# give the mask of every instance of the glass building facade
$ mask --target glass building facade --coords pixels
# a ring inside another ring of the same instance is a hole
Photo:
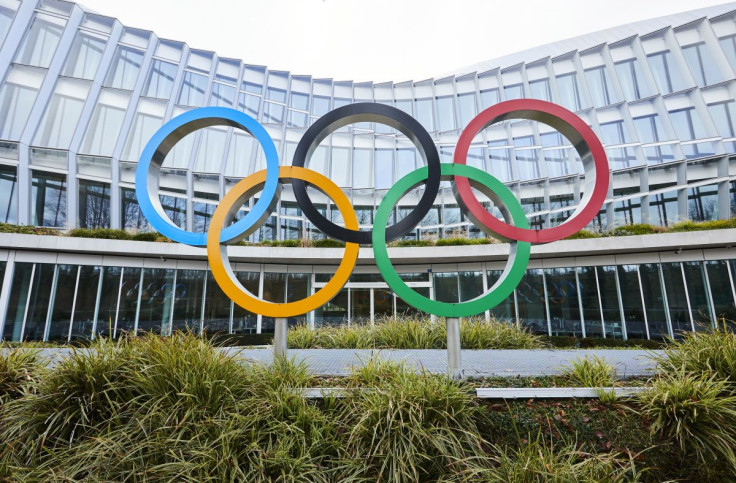
[[[528,97],[556,102],[577,113],[603,141],[610,161],[612,183],[605,204],[588,228],[601,231],[636,222],[667,226],[683,220],[726,219],[736,215],[736,9],[723,5],[615,28],[488,61],[441,78],[385,83],[338,81],[272,70],[161,38],[62,0],[0,0],[0,222],[64,229],[106,227],[143,231],[150,230],[138,207],[133,185],[137,159],[150,136],[169,119],[196,107],[216,105],[242,110],[262,123],[275,142],[282,164],[288,165],[303,131],[329,110],[355,102],[376,102],[394,106],[417,118],[435,140],[443,162],[450,162],[461,130],[480,111],[500,101]],[[27,252],[7,245],[0,309],[2,338],[65,338],[130,330],[169,331],[185,327],[236,332],[269,330],[270,320],[242,312],[224,297],[204,267],[148,267],[132,249],[123,265],[72,259],[46,263],[35,259],[16,261]],[[701,320],[712,321],[733,306],[733,268],[726,253],[720,258],[592,264],[571,263],[530,269],[512,298],[493,312],[498,316],[546,333],[651,338],[697,328]],[[582,164],[570,142],[546,125],[529,121],[506,121],[483,130],[470,146],[468,163],[493,173],[519,197],[532,227],[550,227],[565,221],[579,203],[585,183]],[[265,166],[262,149],[247,132],[214,126],[188,135],[167,155],[160,180],[160,200],[171,221],[188,230],[205,231],[219,200],[234,183]],[[345,126],[322,141],[307,165],[335,180],[353,202],[362,228],[372,227],[374,211],[389,187],[423,162],[411,141],[390,127],[372,122]],[[408,310],[373,273],[375,280],[356,279],[329,304],[306,317],[314,324],[367,320]],[[415,288],[443,301],[467,300],[491,285],[500,272],[480,259],[467,268],[416,272]],[[293,300],[325,283],[315,270],[270,269],[283,261],[256,265],[241,273],[254,292],[269,300]],[[407,239],[484,236],[460,211],[449,184],[445,184],[427,216]],[[323,237],[302,214],[287,185],[272,217],[249,238],[253,241]],[[317,207],[337,224],[342,220],[334,206],[314,192]],[[410,209],[412,196],[405,197],[392,215],[394,222]]]

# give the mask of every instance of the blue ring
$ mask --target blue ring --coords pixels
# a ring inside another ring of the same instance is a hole
[[[279,173],[279,162],[276,148],[269,134],[256,120],[244,113],[233,109],[221,107],[205,107],[189,111],[174,118],[162,126],[151,138],[143,150],[136,171],[136,194],[141,211],[153,228],[170,239],[187,245],[205,247],[207,243],[207,233],[195,233],[179,228],[166,216],[158,196],[157,180],[163,160],[176,143],[188,134],[197,130],[211,126],[224,125],[235,127],[248,132],[257,139],[265,153],[267,174],[262,193],[252,209],[240,220],[224,229],[221,236],[221,243],[227,243],[242,238],[259,226],[261,221],[269,216],[278,197]],[[155,171],[151,170],[152,164]]]

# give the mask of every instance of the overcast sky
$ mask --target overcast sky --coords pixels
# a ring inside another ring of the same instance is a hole
[[[723,3],[719,0],[527,0],[520,1],[470,0],[80,0],[82,4],[99,13],[118,18],[126,26],[151,30],[161,37],[185,42],[192,48],[216,51],[220,56],[242,59],[247,63],[266,65],[271,68],[339,80],[374,81],[418,80],[441,75],[465,66],[547,43],[636,21]]]

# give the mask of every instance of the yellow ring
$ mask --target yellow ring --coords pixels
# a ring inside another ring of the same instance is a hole
[[[267,170],[262,170],[243,179],[228,191],[216,209],[211,220],[207,241],[207,252],[211,270],[215,280],[226,295],[241,307],[251,312],[271,317],[291,317],[305,314],[327,303],[340,291],[347,281],[357,261],[359,245],[355,243],[346,243],[344,256],[332,279],[321,289],[309,297],[298,301],[286,303],[274,303],[261,300],[250,294],[235,277],[229,262],[226,245],[220,243],[221,233],[226,222],[229,224],[232,220],[230,209],[243,203],[248,196],[265,183]],[[282,166],[279,170],[279,179],[300,179],[316,187],[333,200],[342,215],[347,229],[358,230],[357,216],[348,198],[333,181],[319,173],[305,168],[293,166]]]

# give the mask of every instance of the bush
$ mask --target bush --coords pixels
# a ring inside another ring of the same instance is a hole
[[[387,246],[394,247],[427,247],[434,246],[434,241],[430,240],[416,240],[411,239],[407,240],[399,240],[390,242]]]
[[[581,239],[600,238],[601,234],[597,233],[587,230],[583,229],[570,236],[564,239],[572,240],[577,239]]]
[[[455,237],[453,238],[442,238],[435,241],[435,246],[451,246],[474,245],[487,244],[500,243],[496,240],[487,238],[469,238]]]
[[[329,238],[322,239],[316,239],[311,241],[313,246],[319,248],[341,248],[345,246],[344,242],[343,242]]]
[[[727,220],[713,220],[700,222],[686,221],[679,222],[671,226],[668,231],[671,232],[684,232],[688,231],[711,230],[736,228],[736,218],[732,218]]]
[[[9,349],[4,352],[0,351],[0,406],[12,399],[16,399],[22,396],[27,391],[33,389],[42,373],[43,366],[39,362],[37,350],[23,348],[25,349]]]
[[[357,390],[350,392],[341,405],[340,428],[346,435],[345,449],[349,457],[340,480],[360,480],[404,482],[445,480],[463,474],[478,472],[478,464],[485,463],[485,458],[478,458],[483,452],[483,441],[478,434],[476,422],[479,412],[468,390],[461,384],[451,381],[448,377],[414,373],[392,363],[373,361],[355,372],[353,377],[356,384],[374,386],[376,390]]]
[[[385,348],[398,349],[446,349],[446,327],[443,319],[432,320],[424,317],[402,317],[398,318],[387,318],[377,321],[372,325],[359,325],[333,327],[327,326],[311,330],[305,326],[289,329],[288,340],[289,347],[298,348],[344,348],[363,349],[372,348],[381,349]],[[461,346],[466,349],[490,349],[539,348],[544,346],[540,337],[518,328],[495,320],[488,322],[482,319],[462,319],[461,324]]]
[[[130,239],[136,241],[155,242],[162,238],[158,233],[154,232],[141,232],[131,235]]]
[[[642,417],[652,422],[650,428],[653,435],[676,442],[683,456],[694,455],[699,462],[723,460],[736,472],[736,396],[723,396],[727,389],[725,381],[716,379],[716,375],[694,374],[681,370],[669,373],[665,373],[655,380],[651,389],[639,396]]]
[[[123,240],[127,240],[131,239],[131,235],[126,231],[117,229],[101,228],[90,229],[84,228],[71,229],[66,236],[74,237],[104,239]]]
[[[494,452],[498,463],[492,469],[485,471],[482,475],[486,481],[497,481],[530,483],[547,481],[554,482],[576,482],[581,481],[594,482],[624,482],[639,481],[643,471],[637,470],[634,459],[615,452],[598,454],[587,453],[573,442],[564,441],[556,445],[551,442],[547,442],[538,435],[536,439],[528,442],[522,442],[518,447],[494,446]]]
[[[679,371],[706,376],[714,375],[719,381],[724,381],[724,388],[731,394],[736,394],[736,335],[724,326],[723,327],[705,332],[685,333],[682,339],[676,340],[664,347],[664,351],[662,355],[654,357],[658,366],[658,371],[665,374]]]
[[[571,362],[571,366],[564,370],[563,374],[584,387],[592,387],[596,388],[613,386],[616,374],[614,368],[604,360],[596,356],[589,358],[587,356],[584,358],[579,358]]]
[[[647,224],[633,224],[631,225],[626,225],[604,233],[604,236],[629,236],[653,234],[658,233],[662,233],[666,231],[666,228]]]

